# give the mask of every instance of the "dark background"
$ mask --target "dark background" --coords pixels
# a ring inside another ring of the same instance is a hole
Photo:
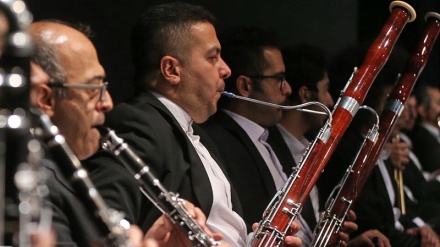
[[[319,46],[327,52],[330,58],[343,48],[369,39],[375,38],[389,17],[389,4],[392,1],[384,0],[238,0],[192,0],[187,2],[204,6],[216,15],[218,23],[217,28],[218,32],[229,26],[242,25],[255,25],[273,29],[281,36],[283,45],[292,45],[302,43],[307,43]],[[131,27],[141,12],[153,5],[171,1],[131,0],[27,0],[28,7],[33,14],[36,21],[43,19],[55,18],[75,23],[79,22],[90,25],[96,34],[92,40],[97,48],[100,60],[106,71],[110,84],[109,89],[116,104],[123,101],[133,93],[133,89],[131,85],[133,70],[131,63],[130,46],[130,37]],[[424,16],[426,12],[431,11],[440,12],[440,0],[413,0],[407,1],[416,11],[418,16],[415,22],[407,24],[397,43],[411,51],[418,40],[424,27]],[[419,81],[440,84],[440,41],[437,41],[427,65]]]

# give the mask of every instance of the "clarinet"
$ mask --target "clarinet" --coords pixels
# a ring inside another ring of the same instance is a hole
[[[59,134],[57,126],[53,125],[47,115],[39,113],[37,109],[32,109],[33,113],[40,118],[39,119],[41,129],[35,129],[35,134],[41,136],[47,144],[52,155],[64,177],[70,180],[76,191],[90,211],[94,213],[97,226],[103,235],[107,236],[106,240],[103,244],[106,246],[130,247],[131,245],[128,239],[127,232],[130,227],[130,223],[124,218],[122,213],[114,209],[108,208],[100,194],[91,181],[86,170],[82,166],[80,161],[75,155],[67,144],[65,138]]]
[[[101,128],[100,130],[103,137],[102,140],[102,147],[106,150],[110,151],[116,155],[121,162],[126,167],[139,183],[141,190],[146,196],[163,214],[167,215],[172,222],[180,226],[182,231],[186,233],[195,246],[202,247],[209,247],[216,246],[220,243],[209,237],[196,221],[182,205],[184,202],[179,196],[179,195],[169,191],[162,185],[160,181],[152,172],[149,167],[141,160],[139,156],[135,154],[124,140],[118,137],[113,130],[106,128]]]
[[[415,19],[415,12],[412,7],[405,3],[399,1],[395,1],[390,4],[391,16],[370,48],[362,65],[359,70],[347,84],[332,113],[332,122],[327,121],[324,127],[322,128],[313,142],[308,148],[299,165],[293,172],[282,187],[276,194],[265,211],[252,240],[252,246],[278,246],[282,245],[292,222],[297,218],[304,202],[312,189],[328,161],[343,134],[365,98],[365,96],[375,78],[386,62],[401,32],[407,23]]]
[[[29,164],[28,158],[29,152],[28,145],[31,140],[29,132],[30,124],[30,119],[28,111],[29,107],[29,92],[30,88],[29,79],[30,68],[29,60],[32,49],[32,45],[30,37],[27,32],[27,28],[32,21],[32,15],[28,10],[23,1],[13,0],[0,0],[0,10],[6,18],[8,28],[7,33],[1,33],[4,42],[0,48],[0,162],[1,186],[0,197],[0,244],[15,245],[19,243],[12,243],[13,234],[20,233],[18,238],[20,246],[27,246],[30,242],[30,235],[25,233],[25,223],[29,220],[36,220],[39,216],[40,211],[36,206],[34,211],[26,210],[20,210],[19,204],[25,205],[31,197],[33,202],[40,199],[28,194],[22,198],[17,196],[21,186],[14,183],[14,175],[20,165]],[[10,223],[6,229],[6,223]],[[14,226],[18,225],[18,229]],[[25,191],[24,194],[30,191]],[[29,186],[28,189],[32,190]]]
[[[370,149],[369,155],[359,155],[351,166],[347,170],[343,178],[327,201],[327,207],[315,230],[315,238],[312,246],[335,246],[339,243],[339,238],[337,234],[340,226],[346,220],[346,214],[354,205],[356,200],[372,171],[377,161],[383,146],[387,141],[396,122],[419,76],[423,70],[426,64],[433,46],[440,32],[440,14],[434,12],[430,12],[425,15],[425,19],[427,23],[419,42],[406,63],[405,68],[396,85],[388,98],[383,113],[381,114],[379,128],[379,137],[375,144],[371,143],[361,149],[364,151]]]

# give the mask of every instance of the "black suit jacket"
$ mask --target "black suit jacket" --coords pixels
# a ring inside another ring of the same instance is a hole
[[[394,223],[394,218],[393,207],[390,201],[386,187],[379,169],[376,165],[371,174],[367,180],[361,192],[358,196],[353,209],[356,213],[357,217],[358,231],[351,233],[354,237],[368,230],[377,229],[389,238],[392,246],[400,246],[405,247],[420,246],[420,238],[396,230]],[[325,189],[329,192],[340,179],[347,168],[353,161],[364,139],[360,133],[351,128],[349,128],[333,154],[323,174],[319,180],[320,184],[319,188],[320,192]],[[406,218],[400,218],[404,223],[408,223],[407,227],[410,227],[411,220]]]
[[[205,123],[201,126],[211,138],[217,146],[221,153],[225,166],[233,184],[240,198],[241,204],[243,208],[243,216],[249,231],[252,224],[261,220],[263,213],[270,201],[277,191],[271,174],[264,160],[248,135],[231,117],[221,110],[216,113]]]
[[[234,120],[223,111],[220,110],[202,126],[217,145],[225,161],[226,167],[239,196],[243,207],[245,221],[248,227],[262,219],[262,215],[264,211],[277,191],[276,187],[268,167],[263,158],[256,147],[243,128]],[[272,146],[273,142],[272,134],[270,133],[267,141],[272,147],[283,168],[283,170],[288,177],[292,172],[292,168],[295,164],[292,156],[286,146],[287,150],[282,147]],[[307,204],[304,204],[302,215],[305,208],[313,215],[310,200],[307,200]],[[283,140],[281,144],[287,145]],[[309,224],[312,229],[315,226]]]
[[[432,172],[440,168],[440,144],[436,138],[425,128],[418,123],[410,134],[410,137],[413,143],[413,150],[416,155],[419,159],[423,169],[429,172]]]
[[[388,237],[392,246],[404,246],[402,247],[411,246],[420,246],[420,238],[417,236],[406,234],[395,229],[394,224],[394,218],[392,206],[390,202],[386,187],[381,174],[379,168],[376,166],[366,183],[357,201],[354,209],[357,214],[358,231],[354,232],[354,236],[370,229],[376,229],[380,231]],[[403,216],[399,219],[406,229],[415,226],[411,221],[412,212],[408,212],[408,217]]]
[[[129,103],[124,103],[117,106],[107,115],[106,125],[111,128],[130,145],[145,163],[150,166],[153,172],[160,180],[167,190],[181,194],[180,197],[190,201],[201,208],[208,218],[213,200],[212,189],[205,169],[196,151],[177,121],[163,104],[149,92],[142,92]],[[162,214],[142,197],[134,180],[125,170],[119,169],[117,164],[112,165],[111,158],[98,158],[89,159],[92,179],[111,208],[121,210],[127,214],[128,219],[137,224],[146,232],[152,224]],[[194,125],[194,132],[200,136],[202,142],[223,170],[222,163],[214,152],[214,145],[210,142],[209,138],[198,126]],[[237,213],[241,215],[241,207],[237,196],[233,188],[231,189],[233,208]],[[117,173],[107,170],[108,176],[102,175],[105,169],[121,170]],[[125,193],[134,195],[124,199]],[[134,197],[135,201],[129,201]]]
[[[47,160],[43,162],[45,168],[50,176],[46,182],[49,192],[47,199],[48,203],[52,208],[53,212],[52,221],[52,227],[55,231],[57,236],[57,246],[92,246],[96,244],[102,244],[104,240],[102,237],[102,233],[98,229],[98,225],[96,219],[91,215],[93,212],[85,206],[84,201],[80,200],[77,192],[64,177],[57,167],[51,162]]]
[[[427,181],[424,177],[422,173],[419,169],[415,164],[411,158],[409,163],[405,165],[405,170],[403,170],[403,178],[405,185],[410,189],[414,196],[418,201],[420,203],[432,202],[440,205],[440,197],[438,196],[440,193],[440,185],[439,181],[435,180]]]

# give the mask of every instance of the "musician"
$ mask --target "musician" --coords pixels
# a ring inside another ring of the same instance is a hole
[[[81,159],[86,159],[98,150],[100,136],[95,127],[104,124],[104,113],[112,109],[113,105],[110,95],[102,86],[105,78],[104,68],[99,63],[95,48],[86,35],[78,30],[67,25],[50,21],[32,23],[30,30],[34,43],[34,48],[32,57],[31,84],[31,104],[49,116],[74,152]],[[49,195],[53,209],[53,227],[57,234],[57,245],[64,246],[91,246],[97,243],[101,243],[101,236],[90,219],[86,218],[89,214],[77,198],[76,193],[54,164],[45,161],[44,164],[51,176],[48,181]],[[164,215],[158,219],[150,230],[145,236],[145,240],[142,246],[158,246],[147,239],[152,238],[174,246],[182,242],[180,233],[174,234],[176,229]],[[130,239],[135,246],[140,246],[142,241],[142,233],[136,226],[132,226],[129,235]],[[188,211],[203,223],[206,218],[199,210],[190,205]],[[68,88],[64,84],[75,85],[94,85],[102,87],[96,89]]]
[[[411,138],[409,137],[415,126],[416,122],[418,118],[417,107],[417,100],[415,94],[412,94],[408,99],[405,105],[402,115],[405,114],[405,116],[401,116],[403,122],[402,125],[401,131],[399,134],[401,141],[402,141],[408,144],[409,152],[409,157],[419,171],[423,176],[424,180],[428,182],[432,188],[428,190],[430,194],[429,198],[424,198],[429,200],[434,199],[434,200],[438,199],[437,197],[431,198],[432,195],[437,194],[437,188],[440,184],[440,177],[437,172],[433,172],[433,173],[425,171],[421,165],[420,160],[417,156],[413,151],[413,144]],[[417,197],[421,194],[415,193]],[[404,172],[404,177],[408,172]]]
[[[302,45],[290,46],[283,49],[282,53],[286,68],[286,80],[296,82],[292,84],[292,93],[288,98],[288,104],[293,105],[301,104],[316,100],[329,108],[333,108],[334,102],[329,92],[330,84],[326,68],[326,60],[324,52],[317,47],[304,44]],[[269,128],[269,142],[273,148],[278,157],[284,157],[284,159],[293,158],[292,163],[299,164],[303,154],[305,153],[310,141],[306,136],[307,132],[317,129],[323,126],[327,116],[292,110],[285,110],[279,123],[275,126]],[[313,239],[313,231],[319,218],[319,195],[317,186],[315,186],[310,194],[312,205],[307,213],[308,208],[303,208],[301,213],[305,220],[306,225],[300,229],[303,242],[310,244]],[[373,244],[373,238],[385,246],[389,246],[389,241],[383,234],[376,230],[371,230],[348,242],[348,246],[361,246],[365,244]],[[340,232],[341,239],[348,239],[347,232],[357,230],[357,225],[346,221],[342,232]],[[355,221],[355,214],[350,210],[349,221]],[[319,110],[323,108],[311,107],[307,109]]]
[[[329,108],[333,108],[334,102],[328,91],[330,84],[325,67],[325,56],[323,51],[318,48],[307,45],[300,45],[298,46],[291,46],[283,49],[283,57],[286,67],[286,77],[289,81],[296,82],[292,84],[292,93],[288,98],[288,104],[295,105],[305,103],[312,101],[319,101]],[[313,114],[299,111],[286,110],[276,127],[270,128],[270,136],[269,141],[277,153],[282,156],[283,149],[290,152],[295,164],[299,164],[302,157],[311,141],[305,136],[307,132],[321,128],[324,124],[327,117],[322,115]],[[312,237],[311,233],[313,230],[319,217],[319,199],[317,186],[315,186],[310,194],[313,212],[313,217],[307,221],[310,228],[308,236]],[[310,109],[323,111],[321,107],[313,106],[307,108]],[[306,221],[309,218],[305,217]]]
[[[259,140],[268,136],[267,127],[275,124],[281,117],[281,110],[248,102],[232,99],[222,98],[219,102],[220,109],[203,127],[212,138],[219,148],[224,159],[226,168],[239,195],[243,208],[245,222],[249,227],[253,222],[261,220],[262,214],[272,198],[285,180],[287,173],[281,172],[283,168],[275,156],[273,160],[269,151]],[[271,32],[256,28],[241,27],[227,30],[219,37],[223,48],[222,54],[225,60],[232,68],[232,76],[225,81],[225,90],[247,97],[258,99],[277,104],[285,104],[286,96],[291,93],[290,85],[284,80],[285,70],[280,51],[274,39],[275,35]],[[246,173],[246,179],[242,178]]]
[[[268,133],[267,127],[272,126],[278,122],[281,117],[281,110],[244,101],[236,100],[220,99],[221,109],[202,126],[216,143],[225,161],[226,167],[233,183],[237,190],[243,207],[245,221],[249,225],[257,220],[261,220],[262,213],[290,173],[293,162],[285,162],[279,159],[266,140]],[[275,34],[270,31],[254,27],[237,27],[225,31],[219,38],[223,46],[223,56],[232,69],[232,76],[226,80],[225,90],[243,96],[277,104],[285,104],[286,98],[291,92],[290,86],[285,79],[285,68]],[[302,238],[303,244],[307,244],[300,233],[298,237]],[[243,180],[243,174],[246,174],[247,178]],[[301,229],[305,226],[301,221]]]
[[[216,35],[213,24],[214,18],[211,13],[201,7],[183,3],[171,3],[154,6],[141,16],[134,28],[132,38],[137,94],[130,102],[118,105],[108,116],[106,123],[131,145],[170,191],[179,192],[181,197],[194,202],[208,217],[206,225],[212,230],[223,234],[224,240],[234,246],[245,246],[247,241],[247,228],[241,216],[241,206],[234,188],[229,181],[220,157],[208,137],[197,124],[203,122],[216,111],[217,102],[224,87],[224,81],[231,73],[229,68],[220,56],[221,47]],[[127,193],[139,193],[136,186],[124,185],[128,182],[116,178],[120,174],[113,174],[111,180],[104,175],[97,184],[107,184],[104,193],[110,206],[122,210],[143,229],[147,229],[161,213],[150,203],[131,201],[121,197],[121,193],[113,193],[114,190],[127,190]],[[93,160],[93,165],[102,170],[109,169],[105,159]],[[299,239],[288,235],[285,239],[286,244],[297,246],[301,243]],[[298,229],[297,225],[293,224],[293,235]]]
[[[419,118],[419,120],[410,135],[410,137],[413,143],[413,152],[419,157],[423,170],[432,173],[439,174],[440,162],[440,143],[440,132],[438,123],[438,119],[440,115],[440,91],[437,86],[426,84],[422,84],[416,91],[417,107]]]

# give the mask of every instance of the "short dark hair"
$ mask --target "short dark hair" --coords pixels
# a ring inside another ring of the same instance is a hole
[[[225,91],[236,92],[235,82],[239,75],[259,75],[268,65],[264,56],[264,49],[271,48],[280,49],[277,35],[272,31],[257,27],[252,27],[243,26],[239,27],[235,27],[227,29],[219,35],[219,39],[222,46],[222,58],[230,68],[232,73],[230,77],[225,80]]]
[[[180,2],[173,2],[154,6],[150,8],[142,14],[134,26],[132,33],[132,54],[135,70],[135,86],[142,88],[146,88],[145,77],[159,70],[159,62],[162,57],[168,55],[172,56],[180,60],[184,61],[187,56],[189,51],[188,46],[191,41],[191,26],[196,23],[203,22],[214,24],[215,18],[208,10],[203,7]]]
[[[424,83],[420,83],[417,85],[416,86],[414,94],[416,97],[418,107],[419,106],[423,106],[427,109],[431,108],[430,107],[431,101],[432,100],[431,97],[428,92],[428,89],[433,88],[437,89],[439,88],[435,85],[429,83],[423,82]]]
[[[292,94],[288,96],[291,103],[300,104],[298,92],[301,87],[306,86],[309,90],[317,92],[318,90],[317,85],[318,81],[322,80],[326,72],[326,59],[325,52],[321,49],[317,47],[305,44],[300,44],[302,45],[289,46],[283,49],[282,52],[284,62],[286,70],[286,79],[289,83],[292,89]]]

